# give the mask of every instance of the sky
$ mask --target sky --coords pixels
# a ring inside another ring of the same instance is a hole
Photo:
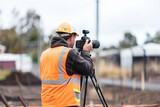
[[[101,47],[118,46],[119,41],[123,39],[124,33],[128,31],[137,37],[137,42],[141,46],[146,38],[146,33],[149,33],[153,37],[157,31],[160,30],[160,16],[159,12],[160,8],[160,0],[99,0],[99,31],[98,40],[100,41]],[[96,0],[0,0],[0,12],[1,10],[0,18],[0,22],[1,28],[9,28],[13,23],[12,15],[11,13],[14,8],[19,11],[21,16],[24,16],[27,10],[32,9],[36,11],[41,17],[41,26],[46,36],[51,34],[62,22],[67,22],[71,24],[77,31],[80,35],[79,40],[83,35],[82,30],[86,29],[91,32],[87,35],[92,39],[96,39]]]

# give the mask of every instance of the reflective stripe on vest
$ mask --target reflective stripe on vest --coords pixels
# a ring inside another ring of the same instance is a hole
[[[62,67],[63,67],[63,58],[65,53],[67,49],[67,47],[64,47],[60,53],[60,57],[58,62],[58,66],[59,80],[43,80],[41,81],[43,85],[44,84],[53,84],[58,85],[65,84],[69,82],[73,82],[77,84],[80,84],[80,82],[78,78],[78,75],[76,75],[76,78],[70,78],[66,80],[64,79],[64,75]]]
[[[80,102],[80,91],[76,89],[74,89],[74,93],[75,99],[77,102]]]

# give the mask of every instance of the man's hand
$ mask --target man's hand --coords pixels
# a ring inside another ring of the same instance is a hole
[[[83,50],[86,51],[90,52],[93,48],[92,42],[91,39],[89,43],[88,42],[89,40],[87,39],[83,47]]]

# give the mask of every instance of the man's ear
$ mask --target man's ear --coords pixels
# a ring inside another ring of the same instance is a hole
[[[72,36],[68,39],[71,41],[72,40]]]
[[[73,34],[70,38],[70,42],[74,37],[74,36]]]

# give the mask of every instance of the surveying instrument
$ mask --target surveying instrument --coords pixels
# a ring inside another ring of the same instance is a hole
[[[97,81],[95,74],[94,74],[95,72],[95,69],[93,69],[94,71],[91,72],[94,72],[93,75],[89,76],[81,76],[81,85],[80,83],[81,87],[81,98],[80,107],[85,107],[86,99],[87,87],[88,81],[88,77],[90,77],[92,83],[98,95],[103,106],[104,107],[108,107],[108,105],[104,97],[101,89]],[[87,35],[89,32],[88,30],[84,30],[81,32],[85,35],[82,37],[81,36],[81,40],[77,40],[76,43],[76,49],[77,47],[79,52],[83,50],[83,47],[87,39],[89,39],[89,43],[91,41],[89,37],[87,37]],[[99,48],[100,45],[99,41],[96,40],[92,40],[93,49],[94,48]]]

